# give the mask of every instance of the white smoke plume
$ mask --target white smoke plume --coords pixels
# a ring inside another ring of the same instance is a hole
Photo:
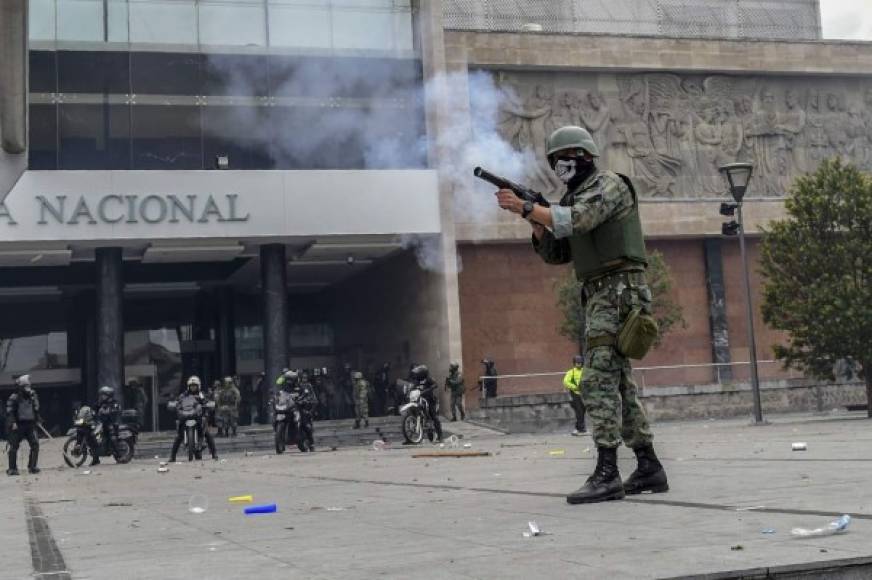
[[[271,96],[258,95],[254,87],[263,86],[263,71],[251,67],[217,62],[210,72],[220,78],[226,94],[252,101],[271,102],[272,107],[234,107],[227,125],[216,132],[226,139],[232,126],[233,140],[272,158],[277,168],[337,169],[348,168],[383,169],[419,168],[431,163],[453,190],[455,220],[465,223],[495,223],[501,211],[494,200],[494,187],[472,176],[474,167],[480,165],[497,174],[521,182],[534,161],[529,151],[520,152],[500,136],[500,123],[514,119],[503,112],[519,100],[510,90],[497,85],[491,73],[478,71],[440,75],[423,84],[417,63],[411,60],[351,59],[327,61],[303,58],[293,68],[273,74]],[[440,272],[450,267],[442,257],[441,243],[433,236],[402,236],[403,245],[414,250],[422,269]],[[439,117],[434,135],[428,136],[425,124],[425,107]]]

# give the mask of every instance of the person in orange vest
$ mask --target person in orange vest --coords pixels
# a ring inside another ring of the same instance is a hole
[[[585,424],[585,407],[581,395],[581,387],[583,371],[583,357],[580,355],[576,355],[573,360],[574,366],[566,372],[563,381],[564,387],[568,390],[571,397],[571,404],[576,416],[575,428],[571,435],[576,436],[587,432]]]

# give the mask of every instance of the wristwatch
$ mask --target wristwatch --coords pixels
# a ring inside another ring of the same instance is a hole
[[[522,218],[526,218],[533,212],[534,208],[534,203],[531,201],[526,201],[523,205],[522,213],[521,214]]]

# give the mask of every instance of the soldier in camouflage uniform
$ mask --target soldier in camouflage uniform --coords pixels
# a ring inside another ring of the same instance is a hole
[[[567,192],[556,206],[548,207],[519,199],[509,189],[496,192],[500,207],[520,215],[531,223],[533,230],[532,244],[535,250],[547,264],[573,263],[576,275],[582,284],[582,302],[585,309],[585,341],[587,349],[582,382],[582,396],[593,426],[593,438],[598,448],[598,461],[594,472],[580,489],[566,496],[569,503],[590,503],[623,498],[626,493],[663,492],[668,490],[667,477],[652,447],[653,436],[643,407],[638,398],[629,360],[616,349],[616,337],[631,308],[639,308],[646,313],[651,313],[651,293],[645,278],[647,260],[635,192],[628,178],[595,166],[599,151],[588,131],[579,127],[570,126],[557,129],[547,141],[548,161],[557,175],[567,186]],[[622,484],[617,464],[617,448],[623,442],[634,451],[639,464],[635,472]]]
[[[370,387],[369,382],[364,379],[362,372],[354,371],[351,376],[353,383],[355,406],[355,421],[354,428],[359,430],[361,420],[365,421],[363,426],[368,427],[368,421],[369,411],[368,404]]]
[[[241,395],[239,390],[235,384],[232,377],[227,375],[219,385],[214,395],[216,399],[219,429],[217,435],[227,437],[229,436],[236,437],[237,433],[238,417],[238,409],[241,399]]]
[[[451,395],[451,404],[452,422],[457,421],[457,410],[460,410],[461,420],[465,420],[464,400],[463,396],[466,390],[463,377],[459,372],[459,367],[458,363],[451,363],[449,366],[449,375],[445,381],[445,386]]]

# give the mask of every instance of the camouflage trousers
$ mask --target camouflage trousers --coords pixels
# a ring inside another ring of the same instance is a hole
[[[355,401],[355,416],[356,420],[368,420],[369,415],[369,411],[368,398],[357,398]]]
[[[626,446],[634,449],[648,445],[654,440],[644,408],[639,400],[629,359],[620,354],[614,346],[605,345],[586,349],[581,394],[592,425],[592,437],[597,447],[616,448],[623,441]],[[605,336],[616,336],[624,319],[633,305],[639,305],[648,313],[651,308],[651,295],[647,285],[638,285],[631,288],[620,282],[601,289],[589,296],[585,304],[585,343],[589,345],[590,339]]]
[[[232,429],[235,433],[238,423],[238,410],[231,408],[220,408],[217,412],[217,416],[219,427],[224,430]]]
[[[451,407],[450,407],[453,419],[457,417],[457,411],[459,411],[462,419],[465,419],[464,393],[451,393]]]

